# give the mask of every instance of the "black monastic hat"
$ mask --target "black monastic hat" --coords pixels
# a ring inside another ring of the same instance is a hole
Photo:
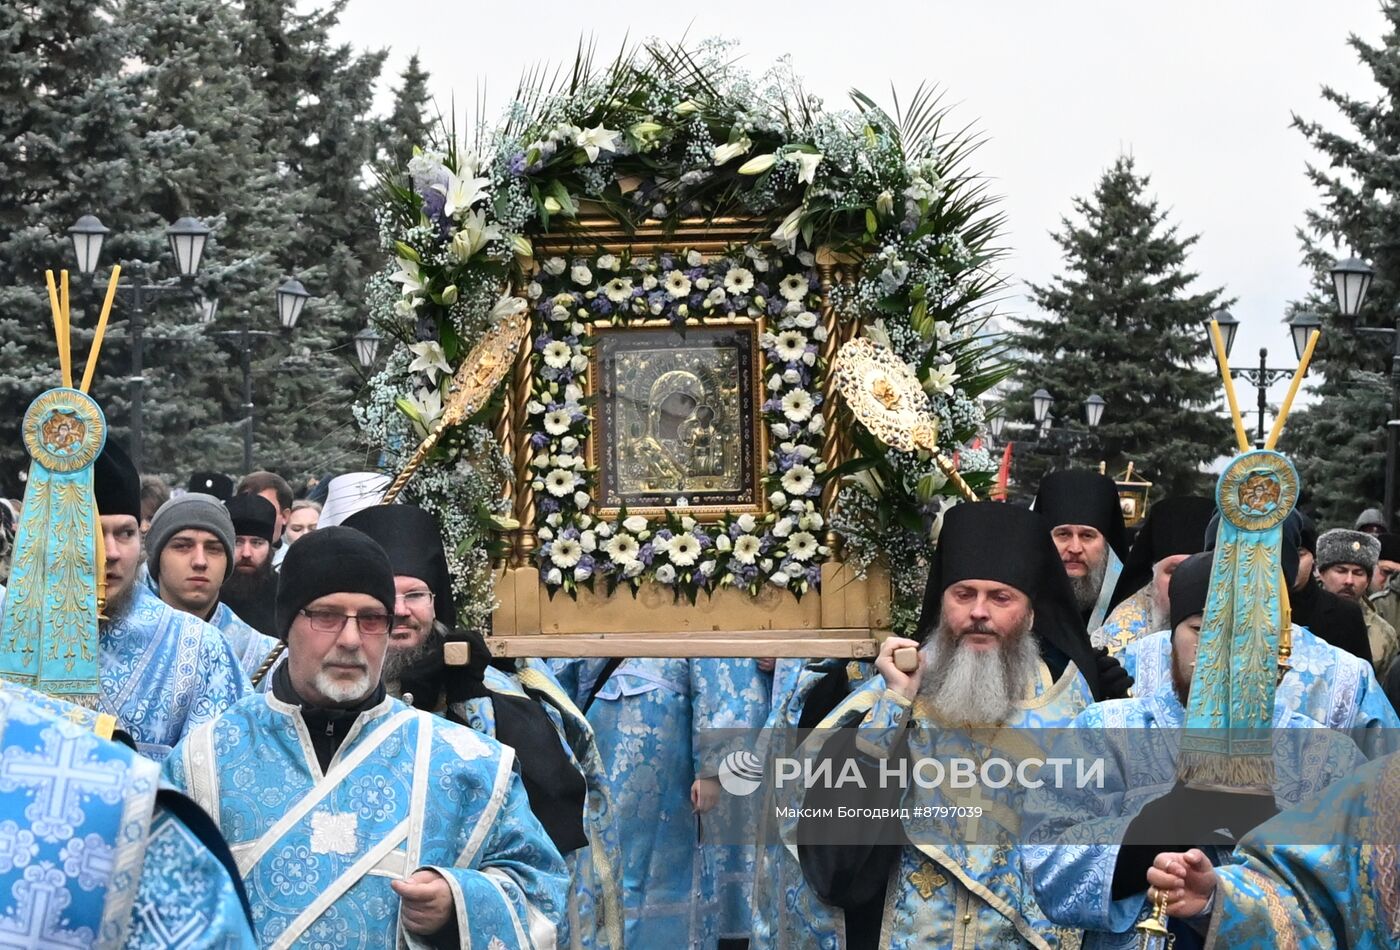
[[[1093,649],[1071,586],[1042,514],[1002,502],[975,502],[956,505],[946,513],[931,565],[919,625],[919,639],[926,639],[937,627],[944,591],[957,582],[976,579],[996,581],[1021,591],[1031,599],[1035,615],[1034,632],[1039,643],[1041,656],[1057,680],[1070,660],[1075,663],[1096,699],[1103,698]]]
[[[377,541],[386,552],[396,575],[415,577],[427,584],[433,592],[437,619],[449,628],[455,627],[456,617],[451,580],[441,533],[434,518],[421,508],[406,504],[372,505],[359,511],[343,521],[344,526],[360,531]]]
[[[1120,498],[1116,482],[1107,476],[1089,470],[1064,470],[1047,474],[1041,481],[1033,508],[1043,516],[1050,529],[1065,524],[1087,525],[1098,529],[1105,537],[1109,546],[1121,560],[1127,556],[1128,548]]]
[[[1124,563],[1110,605],[1110,610],[1152,581],[1154,565],[1166,557],[1199,553],[1205,549],[1205,532],[1215,509],[1215,501],[1206,497],[1180,496],[1165,498],[1152,505]]]
[[[139,474],[129,455],[112,439],[108,438],[93,467],[94,495],[99,514],[107,516],[118,515],[130,515],[139,521],[141,517],[141,487]]]
[[[277,514],[275,506],[265,498],[255,494],[245,493],[234,496],[225,503],[234,526],[235,535],[265,538],[270,544],[274,538]]]

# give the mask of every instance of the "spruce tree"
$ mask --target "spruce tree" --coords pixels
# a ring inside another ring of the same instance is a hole
[[[29,403],[39,392],[59,382],[57,358],[43,271],[76,268],[66,230],[82,214],[98,211],[115,234],[109,245],[115,254],[129,253],[155,222],[140,204],[139,184],[132,179],[142,151],[137,122],[140,79],[122,69],[131,41],[131,27],[108,0],[80,4],[61,0],[36,0],[22,4],[0,4],[0,492],[17,497],[28,459],[20,437],[20,421]],[[72,280],[75,362],[85,360],[90,333],[91,301],[76,273]],[[125,440],[125,400],[106,406],[116,439]]]
[[[1400,6],[1389,2],[1381,7],[1390,27],[1377,44],[1352,35],[1348,41],[1379,87],[1373,94],[1357,98],[1325,86],[1321,95],[1338,110],[1347,127],[1343,133],[1331,130],[1335,125],[1294,116],[1293,124],[1320,153],[1320,160],[1308,164],[1307,175],[1319,192],[1319,206],[1307,212],[1299,234],[1305,264],[1315,272],[1314,291],[1296,306],[1323,314],[1323,337],[1314,360],[1317,401],[1291,417],[1282,447],[1295,459],[1314,512],[1323,524],[1351,524],[1364,507],[1379,506],[1384,496],[1385,422],[1391,417],[1390,350],[1382,341],[1354,333],[1356,326],[1393,327],[1400,310],[1400,227],[1395,196],[1400,194],[1400,172],[1393,158],[1400,153],[1400,112]],[[1355,320],[1338,318],[1329,271],[1336,257],[1353,254],[1366,260],[1378,271],[1360,315]]]
[[[380,262],[369,175],[382,123],[372,114],[374,88],[387,54],[381,51],[361,53],[330,39],[346,0],[301,14],[292,0],[246,0],[242,11],[251,29],[239,39],[256,88],[268,105],[257,125],[262,140],[280,142],[283,173],[304,182],[308,189],[290,209],[299,220],[277,260],[285,274],[297,276],[314,296],[296,329],[295,356],[290,362],[281,354],[265,356],[259,365],[260,378],[277,380],[260,401],[258,464],[289,474],[359,467],[364,457],[348,407],[354,403],[363,378],[355,362],[353,335],[365,326],[364,285]]]
[[[379,157],[382,162],[396,167],[405,165],[412,156],[414,147],[425,147],[431,140],[436,124],[431,111],[431,98],[428,88],[429,75],[421,66],[419,56],[415,53],[410,58],[400,77],[400,83],[395,92],[394,103],[390,114],[384,122]]]
[[[1187,269],[1186,256],[1197,237],[1182,236],[1147,190],[1151,179],[1138,174],[1130,157],[1121,157],[1102,176],[1090,197],[1072,201],[1077,220],[1066,217],[1055,239],[1064,253],[1064,271],[1045,285],[1031,285],[1032,300],[1046,314],[1040,318],[1018,320],[1012,343],[1027,358],[1006,401],[1007,420],[1031,424],[1031,393],[1044,387],[1054,398],[1054,427],[1078,432],[1073,460],[1051,450],[1052,443],[1017,445],[1015,479],[1020,492],[1032,495],[1041,475],[1051,467],[1108,464],[1110,475],[1134,461],[1137,472],[1154,483],[1154,495],[1196,493],[1208,488],[1199,466],[1227,450],[1228,423],[1217,412],[1219,381],[1204,362],[1210,357],[1204,326],[1211,312],[1222,305],[1221,290],[1192,291],[1196,275]],[[1107,405],[1097,430],[1088,434],[1083,405],[1092,393],[1102,397]],[[1010,425],[1002,437],[1017,438]]]

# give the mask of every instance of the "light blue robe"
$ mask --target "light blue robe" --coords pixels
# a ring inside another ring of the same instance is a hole
[[[726,927],[749,928],[748,882],[752,880],[752,847],[697,844],[704,823],[691,811],[690,790],[696,776],[714,776],[737,731],[757,731],[766,716],[770,686],[753,660],[705,659],[627,659],[617,668],[588,711],[607,773],[622,845],[625,946],[669,950],[713,947]],[[586,698],[606,660],[554,661],[560,681],[578,700]],[[722,874],[738,876],[742,914],[723,915],[718,878]]]
[[[1140,936],[1133,926],[1150,912],[1144,879],[1141,893],[1114,901],[1110,891],[1121,840],[1142,807],[1172,791],[1177,779],[1177,759],[1185,711],[1171,687],[1146,697],[1107,701],[1088,707],[1052,745],[1051,756],[1104,762],[1104,786],[1032,789],[1026,803],[1022,860],[1038,902],[1048,918],[1061,925],[1086,929],[1085,950],[1137,950]],[[1274,799],[1281,810],[1314,800],[1330,784],[1366,763],[1363,754],[1345,735],[1327,730],[1313,719],[1276,706]],[[1229,850],[1214,849],[1218,861]]]
[[[554,946],[557,921],[563,912],[567,877],[563,861],[529,808],[511,750],[471,730],[388,698],[360,715],[323,775],[300,711],[267,693],[247,698],[216,721],[193,730],[165,761],[165,777],[210,812],[227,838],[243,875],[261,942],[318,950],[427,945],[399,927],[399,900],[389,881],[427,867],[440,872],[451,888],[462,947],[542,950]]]
[[[1096,647],[1106,647],[1111,655],[1116,656],[1135,640],[1151,632],[1153,585],[1149,583],[1137,591],[1114,608],[1100,627],[1091,630],[1091,643]]]
[[[752,950],[802,950],[808,948],[835,950],[844,946],[844,910],[821,901],[803,876],[790,826],[785,840],[775,817],[779,806],[795,807],[801,804],[801,787],[792,782],[779,789],[772,779],[774,757],[792,755],[802,738],[798,731],[808,695],[827,673],[847,665],[848,690],[855,691],[873,672],[873,664],[834,659],[815,661],[797,658],[779,658],[775,667],[771,709],[757,753],[768,769],[753,886]]]
[[[158,766],[121,745],[101,739],[67,715],[54,715],[50,707],[68,705],[54,699],[42,707],[26,702],[23,690],[7,684],[0,692],[0,906],[0,945],[48,950],[191,947],[255,948],[256,944],[233,882],[225,868],[187,827],[157,803]]]
[[[1252,950],[1256,948],[1300,947],[1312,950],[1384,950],[1400,945],[1400,847],[1396,847],[1400,826],[1400,756],[1392,755],[1367,764],[1347,779],[1334,784],[1313,806],[1279,814],[1250,833],[1237,846],[1233,863],[1215,868],[1218,879],[1206,950]]]
[[[1382,690],[1369,663],[1325,642],[1303,627],[1293,625],[1291,663],[1276,691],[1275,707],[1304,715],[1334,730],[1348,731],[1369,759],[1393,750],[1400,739],[1400,718]],[[1117,657],[1134,680],[1133,695],[1146,696],[1171,687],[1171,632],[1159,631],[1135,640]]]
[[[218,629],[165,603],[144,584],[137,582],[132,604],[123,615],[102,626],[99,631],[101,686],[100,709],[115,716],[123,729],[135,740],[139,752],[160,762],[189,729],[215,718],[252,690],[231,649]]]
[[[208,622],[220,630],[232,649],[244,674],[251,679],[271,652],[280,645],[281,641],[258,631],[245,622],[227,605],[221,602],[216,607]],[[255,688],[259,692],[266,692],[271,682],[270,669]]]
[[[910,844],[903,847],[887,888],[881,936],[881,950],[916,950],[923,947],[1034,948],[1045,950],[1078,947],[1078,931],[1050,923],[1036,904],[1018,856],[1022,799],[1014,781],[1002,791],[978,787],[974,793],[923,787],[911,781],[898,805],[909,812],[900,818]],[[915,705],[887,688],[879,674],[853,693],[807,738],[803,752],[814,755],[838,727],[859,726],[855,748],[872,763],[904,756],[910,761],[964,757],[979,761],[993,755],[1016,762],[1029,755],[1044,755],[1037,745],[1055,729],[1067,726],[1093,701],[1087,685],[1072,663],[1054,683],[1042,662],[1032,698],[1022,702],[1004,726],[990,737],[992,746],[970,742],[968,733],[939,722],[921,699]],[[937,808],[980,808],[976,831],[967,819],[938,815]],[[784,838],[796,830],[797,818],[785,819]],[[893,751],[907,731],[907,751]]]
[[[525,686],[546,700],[540,702],[559,735],[560,742],[587,784],[584,826],[589,845],[565,857],[570,873],[569,908],[559,930],[559,947],[574,950],[622,950],[621,852],[613,807],[605,772],[592,729],[543,659],[527,658],[517,660],[517,671],[514,675],[488,665],[483,680],[490,691],[527,698]],[[453,706],[452,710],[468,727],[495,738],[496,715],[490,697],[477,697]]]

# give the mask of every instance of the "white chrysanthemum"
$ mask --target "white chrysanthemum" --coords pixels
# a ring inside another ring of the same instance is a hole
[[[613,536],[605,546],[604,550],[613,561],[619,564],[624,564],[636,559],[639,553],[640,545],[636,539],[628,534],[623,533]]]
[[[547,474],[544,481],[546,489],[550,494],[556,497],[564,497],[572,493],[574,488],[576,477],[572,471],[560,469],[554,469]]]
[[[774,342],[774,346],[779,358],[786,362],[798,361],[805,353],[807,340],[804,335],[794,330],[788,330],[778,334]]]
[[[546,365],[556,369],[561,369],[569,365],[573,355],[570,347],[566,342],[557,340],[547,344],[542,353]]]
[[[548,435],[557,436],[565,434],[570,427],[572,419],[571,414],[565,410],[554,410],[546,414],[543,425]]]
[[[809,291],[809,283],[806,276],[799,274],[789,274],[779,283],[779,292],[784,299],[791,301],[801,301]]]
[[[783,475],[781,483],[785,491],[790,495],[798,496],[804,495],[812,488],[814,481],[814,474],[811,468],[801,463],[793,466]]]
[[[609,300],[615,303],[620,303],[630,298],[632,294],[633,286],[631,278],[616,277],[609,281],[605,286],[604,291]]]
[[[814,406],[814,402],[810,394],[804,390],[798,389],[790,392],[784,396],[781,404],[784,415],[790,422],[803,422],[811,416]]]
[[[665,282],[665,289],[672,298],[679,298],[684,297],[690,293],[692,286],[690,278],[683,272],[679,270],[673,270],[667,274]]]
[[[578,564],[583,552],[580,544],[576,541],[565,539],[559,539],[553,543],[550,558],[554,565],[563,569],[571,568]]]
[[[735,540],[733,546],[733,557],[742,564],[749,565],[753,564],[760,551],[761,545],[759,540],[755,535],[744,534]]]
[[[743,295],[753,288],[754,278],[752,271],[742,267],[734,267],[727,272],[724,279],[724,287],[731,295]]]
[[[787,540],[788,552],[793,559],[805,562],[815,556],[818,550],[818,543],[816,539],[811,533],[803,531],[794,534]]]
[[[670,559],[675,565],[684,567],[693,565],[698,559],[701,550],[698,540],[691,534],[681,534],[671,537],[668,547],[668,554]]]

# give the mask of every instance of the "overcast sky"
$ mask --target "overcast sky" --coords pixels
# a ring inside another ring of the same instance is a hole
[[[1044,282],[1061,267],[1049,233],[1119,153],[1129,152],[1182,232],[1202,235],[1191,261],[1204,287],[1221,286],[1239,301],[1232,311],[1242,324],[1234,362],[1257,362],[1257,347],[1268,346],[1274,366],[1295,364],[1282,318],[1285,305],[1308,287],[1294,230],[1316,198],[1303,175],[1313,153],[1289,123],[1292,112],[1336,124],[1336,115],[1319,96],[1324,83],[1366,98],[1377,93],[1346,41],[1350,32],[1377,41],[1386,25],[1375,0],[1161,0],[1155,3],[1096,0],[958,0],[815,2],[571,2],[490,3],[435,0],[350,0],[339,35],[356,46],[391,49],[388,71],[396,77],[411,53],[419,52],[444,109],[455,94],[459,112],[469,109],[483,83],[491,115],[498,115],[524,68],[541,61],[571,61],[580,35],[593,35],[601,51],[613,52],[626,36],[672,39],[718,35],[739,40],[751,71],[758,73],[786,54],[810,88],[835,107],[853,86],[883,99],[892,82],[906,96],[926,79],[944,87],[958,119],[975,124],[989,139],[975,161],[1003,197],[1013,252],[1004,265],[1013,281]],[[1245,388],[1240,401],[1252,406],[1253,392]]]

